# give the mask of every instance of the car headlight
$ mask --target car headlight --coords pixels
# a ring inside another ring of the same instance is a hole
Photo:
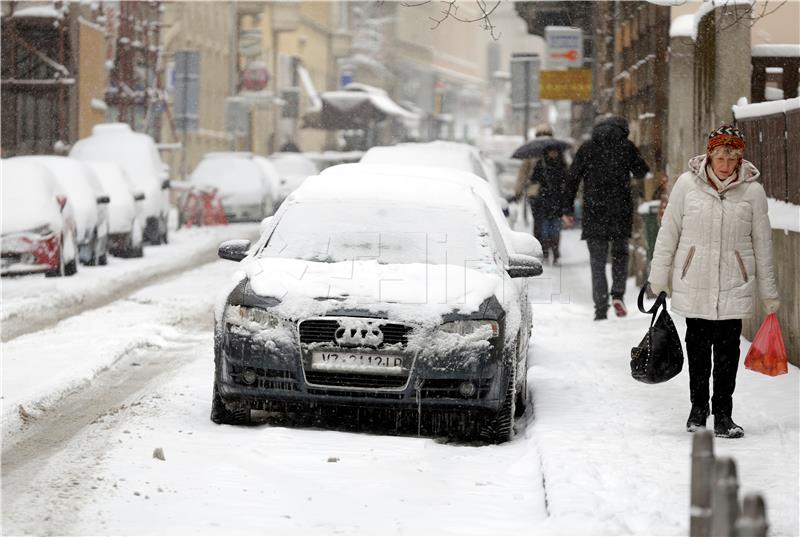
[[[283,320],[279,317],[259,308],[232,305],[228,305],[225,310],[224,321],[227,323],[255,329],[275,328],[282,324]]]
[[[470,335],[481,330],[489,329],[490,335],[489,337],[496,337],[499,332],[498,323],[493,320],[482,320],[460,320],[444,323],[440,326],[440,330],[449,333],[464,335]]]

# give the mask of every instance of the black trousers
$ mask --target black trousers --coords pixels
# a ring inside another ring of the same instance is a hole
[[[740,337],[743,323],[740,319],[726,320],[709,320],[693,318],[686,318],[687,329],[685,339],[688,359],[690,382],[690,395],[692,404],[707,408],[709,400],[709,378],[712,372],[712,347],[713,349],[713,396],[711,400],[711,407],[714,415],[722,414],[730,416],[732,409],[732,396],[734,391],[740,352]]]
[[[596,311],[607,311],[609,303],[609,292],[605,269],[610,243],[612,258],[612,279],[611,294],[612,298],[623,299],[626,286],[629,253],[628,238],[609,240],[587,239],[587,245],[589,250],[592,281],[592,289],[593,299]]]

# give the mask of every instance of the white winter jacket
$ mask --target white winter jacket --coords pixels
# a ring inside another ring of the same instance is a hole
[[[649,278],[652,288],[672,289],[671,310],[685,317],[718,320],[748,318],[755,314],[756,284],[761,300],[777,299],[767,198],[762,185],[756,181],[760,174],[752,163],[743,159],[736,181],[718,193],[709,183],[706,173],[706,155],[700,155],[689,160],[689,171],[682,174],[673,187],[657,238]]]

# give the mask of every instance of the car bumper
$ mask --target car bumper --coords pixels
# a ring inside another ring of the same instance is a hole
[[[42,272],[53,269],[57,269],[59,265],[59,252],[58,241],[55,235],[42,237],[37,235],[24,233],[2,238],[2,251],[0,251],[0,275],[15,275]]]
[[[508,368],[503,365],[512,361],[498,358],[503,352],[492,348],[478,356],[465,358],[456,351],[440,356],[423,358],[400,352],[408,366],[407,376],[389,376],[374,374],[319,372],[311,368],[309,348],[296,342],[281,345],[274,342],[260,344],[251,339],[225,332],[216,350],[219,363],[217,385],[221,398],[227,402],[246,401],[254,408],[271,409],[277,404],[285,406],[295,404],[302,407],[337,405],[379,408],[475,411],[496,411],[500,408],[508,383]],[[471,382],[475,388],[475,393],[469,396],[461,395],[459,389],[464,382]],[[249,384],[244,379],[244,374],[248,369],[255,373],[255,381]]]

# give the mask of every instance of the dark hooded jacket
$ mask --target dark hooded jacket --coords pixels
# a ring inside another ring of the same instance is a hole
[[[583,203],[582,240],[594,239],[609,240],[631,237],[633,206],[631,183],[631,176],[641,180],[650,170],[636,147],[627,137],[629,133],[625,121],[605,120],[593,128],[591,139],[583,144],[577,152],[569,171],[564,208],[565,214],[572,214],[575,197],[581,182],[583,183]]]
[[[558,158],[550,159],[543,157],[537,161],[531,176],[528,182],[540,185],[538,195],[532,199],[532,209],[534,217],[551,218],[560,218],[563,213],[563,202],[567,177],[567,167],[560,153]]]

